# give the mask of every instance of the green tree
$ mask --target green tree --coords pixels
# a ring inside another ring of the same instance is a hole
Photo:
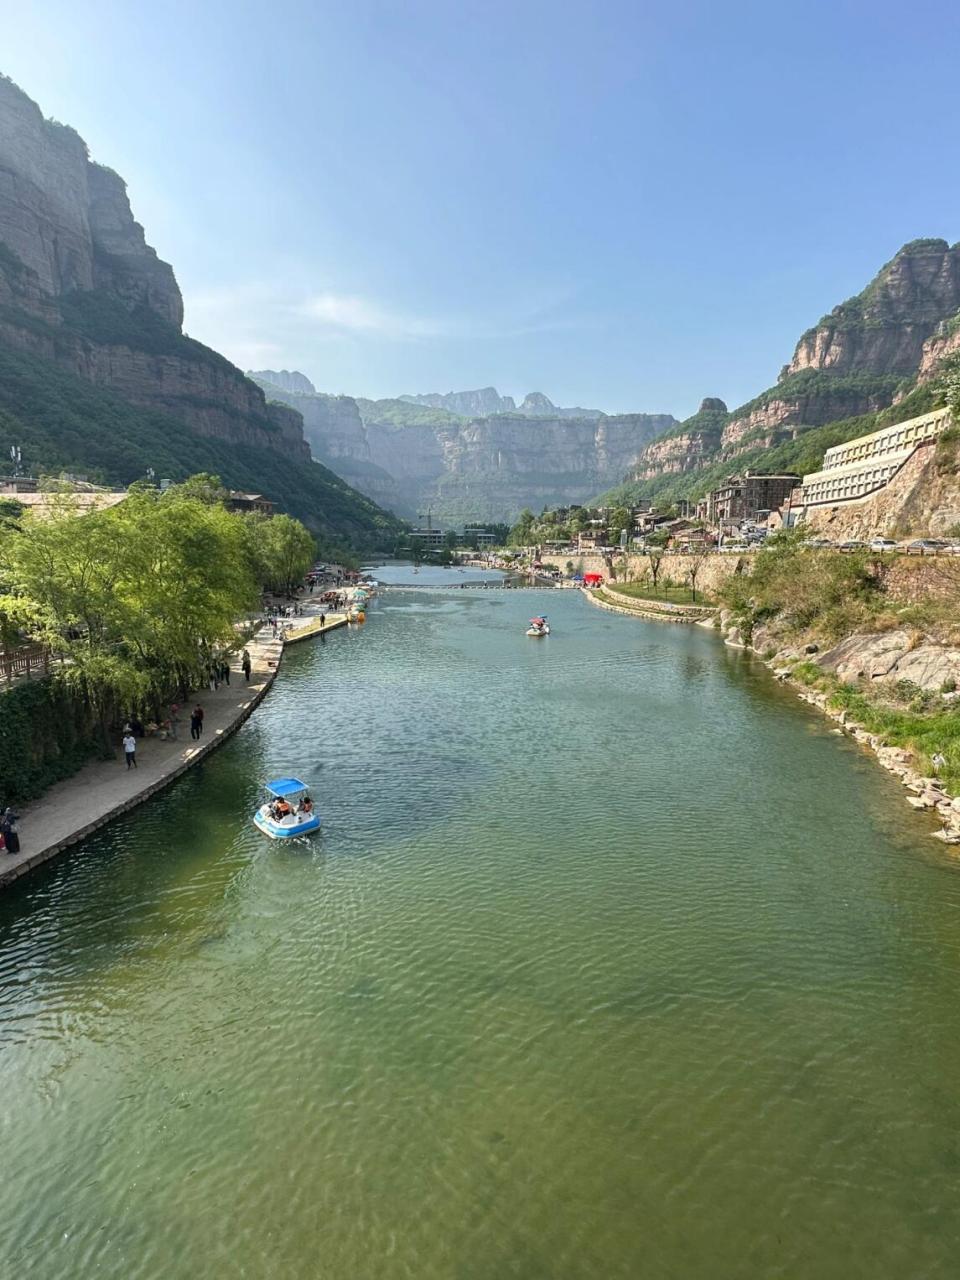
[[[262,586],[288,593],[300,583],[316,558],[316,545],[311,534],[298,520],[283,514],[265,518],[248,518],[247,530],[253,540],[250,553]]]
[[[55,675],[90,705],[100,724],[106,745],[110,718],[119,709],[159,705],[178,685],[184,691],[214,653],[236,645],[235,621],[256,602],[257,582],[251,570],[244,524],[223,507],[174,488],[163,494],[146,487],[133,490],[122,504],[82,515],[70,494],[52,494],[49,516],[9,528],[0,542],[0,616],[65,659]]]
[[[533,539],[533,530],[536,522],[533,513],[528,509],[523,509],[510,532],[509,544],[515,546],[529,545]]]

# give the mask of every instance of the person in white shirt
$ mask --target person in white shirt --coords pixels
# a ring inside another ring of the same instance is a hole
[[[123,738],[122,742],[125,754],[126,764],[128,770],[132,767],[137,769],[136,754],[136,740],[132,732],[128,732]]]

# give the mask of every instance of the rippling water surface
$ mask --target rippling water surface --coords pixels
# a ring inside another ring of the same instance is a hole
[[[291,651],[270,698],[228,746],[166,793],[0,898],[1,1276],[32,1277],[503,1280],[895,1278],[956,1276],[960,1244],[960,876],[886,776],[750,662],[701,630],[643,624],[594,609],[577,594],[455,590],[391,593],[373,608],[367,625]],[[268,843],[249,822],[260,779],[289,769],[313,780],[325,823],[320,837],[289,848]],[[548,607],[554,634],[541,642],[523,636],[528,615]]]

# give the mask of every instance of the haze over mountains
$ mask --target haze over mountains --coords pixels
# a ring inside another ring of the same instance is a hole
[[[530,393],[519,407],[491,387],[476,391],[374,400],[318,393],[301,372],[263,370],[251,373],[268,398],[295,408],[303,415],[305,433],[315,457],[379,503],[408,518],[417,519],[429,509],[440,523],[459,524],[468,521],[513,521],[522,509],[576,503],[598,490],[620,481],[648,442],[677,423],[673,415],[645,413],[606,415],[599,411],[559,409],[541,393]],[[485,408],[487,413],[457,413],[449,407],[453,403],[466,410]]]

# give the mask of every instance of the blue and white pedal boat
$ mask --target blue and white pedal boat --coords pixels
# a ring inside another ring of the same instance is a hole
[[[319,829],[321,823],[320,816],[313,807],[307,784],[297,778],[284,777],[265,784],[264,789],[266,799],[255,812],[253,821],[260,831],[273,839],[286,839],[304,835]],[[304,809],[305,802],[309,808]]]

